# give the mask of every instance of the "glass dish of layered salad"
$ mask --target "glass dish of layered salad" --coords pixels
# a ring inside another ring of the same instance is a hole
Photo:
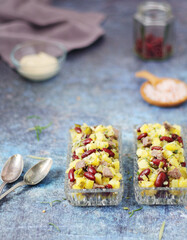
[[[162,124],[157,123],[153,124],[145,124],[138,128],[136,126],[134,130],[135,136],[135,153],[136,157],[134,159],[134,180],[135,196],[138,203],[151,205],[156,204],[187,204],[187,173],[185,159],[185,137],[181,137],[186,135],[186,128],[182,129],[183,133],[181,136],[181,126],[175,124],[172,125],[166,121]]]
[[[121,133],[119,127],[99,125],[95,126],[89,126],[85,123],[82,125],[75,124],[75,126],[70,129],[70,140],[68,152],[68,165],[65,180],[65,191],[67,199],[72,205],[79,206],[100,206],[115,205],[119,204],[122,199],[123,189],[121,154]]]

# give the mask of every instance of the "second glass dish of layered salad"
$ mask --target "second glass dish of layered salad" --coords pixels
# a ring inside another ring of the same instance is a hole
[[[172,125],[167,122],[162,123],[164,124],[145,124],[137,129],[137,149],[136,153],[138,157],[138,170],[137,175],[139,186],[144,188],[151,187],[162,187],[187,188],[187,175],[185,159],[184,157],[183,140],[181,136],[181,127],[178,125]]]
[[[69,184],[70,188],[75,189],[116,189],[120,188],[120,183],[122,176],[120,172],[119,151],[118,140],[119,134],[118,130],[111,126],[112,125],[106,126],[100,125],[92,127],[85,124],[81,125],[75,124],[75,127],[70,130],[72,144],[71,149],[71,160],[68,168],[66,172],[68,174]]]

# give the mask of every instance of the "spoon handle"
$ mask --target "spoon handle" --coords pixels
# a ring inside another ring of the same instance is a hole
[[[143,71],[136,72],[135,76],[138,77],[147,79],[153,86],[156,86],[159,81],[160,83],[160,79],[154,75],[147,71],[143,70]]]
[[[0,196],[0,201],[2,199],[11,192],[15,190],[17,188],[21,186],[25,185],[27,184],[23,181],[22,181],[20,182],[19,182],[12,187]]]
[[[6,184],[6,182],[3,182],[0,186],[0,195],[3,189]]]

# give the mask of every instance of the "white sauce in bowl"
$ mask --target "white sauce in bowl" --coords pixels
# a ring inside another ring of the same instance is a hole
[[[38,80],[39,81],[48,79],[56,75],[57,74],[59,70],[59,66],[58,59],[46,53],[42,52],[41,52],[37,54],[27,55],[21,58],[20,63],[20,67],[18,70],[21,75],[29,79],[37,81]]]

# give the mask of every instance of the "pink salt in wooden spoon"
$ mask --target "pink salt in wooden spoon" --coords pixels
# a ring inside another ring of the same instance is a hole
[[[187,100],[187,84],[184,82],[180,80],[171,78],[159,78],[156,76],[147,71],[140,71],[135,74],[136,77],[144,78],[149,81],[143,83],[140,89],[140,92],[143,99],[150,104],[162,107],[171,107],[179,105],[183,103]]]

